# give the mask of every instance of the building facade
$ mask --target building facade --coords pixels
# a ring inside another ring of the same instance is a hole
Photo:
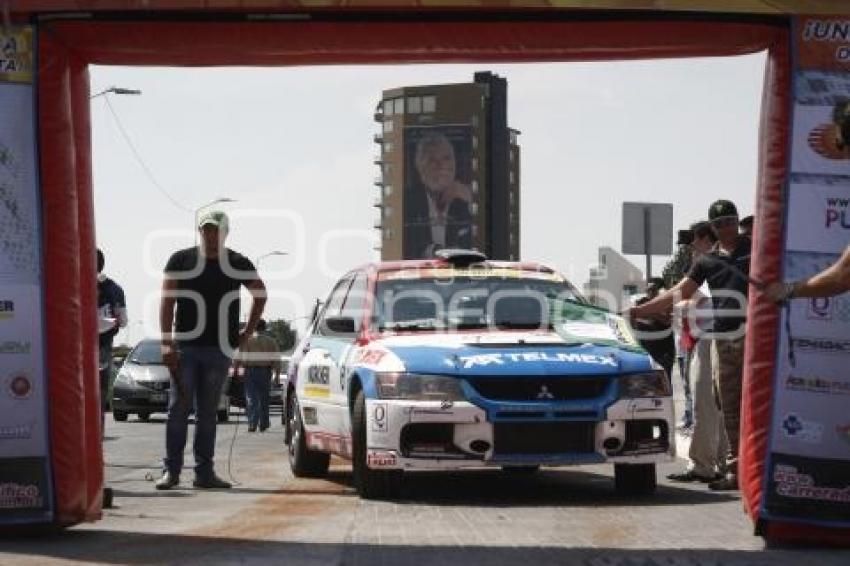
[[[520,164],[519,132],[507,127],[507,80],[488,72],[476,73],[472,83],[399,87],[384,91],[374,115],[381,128],[374,138],[379,150],[374,163],[380,168],[375,183],[379,191],[374,203],[377,210],[375,227],[379,232],[381,260],[412,259],[430,257],[440,248],[468,248],[481,250],[492,259],[519,260]]]
[[[591,268],[589,280],[584,287],[585,297],[593,304],[606,308],[615,312],[620,312],[632,305],[632,296],[646,292],[646,282],[643,272],[615,250],[609,247],[599,247],[598,252],[599,261],[598,266]]]

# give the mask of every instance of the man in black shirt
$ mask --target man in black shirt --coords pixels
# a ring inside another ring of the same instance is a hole
[[[675,302],[689,299],[703,283],[707,282],[711,291],[714,320],[712,351],[712,371],[723,414],[724,426],[729,442],[729,452],[727,456],[727,476],[709,484],[710,488],[716,490],[733,490],[738,488],[737,469],[739,445],[739,430],[744,348],[745,323],[751,244],[750,238],[739,234],[738,215],[735,205],[727,200],[718,200],[709,207],[709,221],[719,241],[710,251],[700,256],[686,277],[671,289],[645,304],[630,309],[629,314],[631,318],[642,318],[655,313],[664,312]]]
[[[216,428],[216,408],[234,350],[242,345],[254,332],[266,302],[265,286],[251,261],[223,245],[228,234],[229,222],[224,212],[212,211],[203,215],[198,224],[202,245],[174,252],[166,264],[160,311],[163,359],[173,375],[166,432],[166,455],[163,475],[156,484],[156,489],[169,489],[178,486],[187,434],[189,410],[194,406],[195,416],[194,456],[196,465],[194,486],[201,488],[230,488],[230,484],[217,476],[213,469]],[[246,326],[240,334],[238,324],[240,307],[239,294],[240,286],[245,286],[252,296],[252,305]]]

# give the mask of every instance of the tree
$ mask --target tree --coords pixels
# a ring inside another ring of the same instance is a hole
[[[281,351],[288,352],[294,348],[297,340],[297,333],[290,325],[288,321],[281,319],[268,322],[266,332],[276,340]]]
[[[666,288],[670,288],[678,283],[687,273],[690,267],[690,247],[686,245],[680,245],[669,262],[663,267],[662,275]]]

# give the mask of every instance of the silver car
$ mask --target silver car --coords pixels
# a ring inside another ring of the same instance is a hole
[[[127,356],[117,375],[113,385],[111,406],[114,421],[126,421],[131,413],[136,414],[143,421],[148,421],[152,413],[167,413],[171,380],[169,371],[162,361],[160,340],[146,339],[138,343]],[[230,399],[226,394],[228,383],[223,386],[218,408],[218,422],[224,422],[229,419]]]

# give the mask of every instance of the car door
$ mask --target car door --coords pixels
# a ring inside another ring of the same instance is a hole
[[[331,396],[334,404],[340,408],[347,424],[348,406],[348,382],[350,378],[350,360],[355,344],[363,323],[368,281],[365,272],[357,272],[344,300],[339,316],[350,318],[354,320],[354,333],[345,339],[346,344],[336,361],[337,366],[331,370]],[[347,433],[348,429],[346,427],[343,432]]]
[[[337,283],[313,326],[311,335],[302,347],[302,357],[297,369],[297,389],[304,424],[310,438],[315,439],[314,447],[329,451],[338,452],[344,451],[345,441],[341,433],[342,425],[338,402],[332,394],[331,384],[339,379],[339,371],[340,359],[353,340],[328,332],[325,322],[328,318],[340,316],[347,293],[354,279],[353,275],[349,274]]]

